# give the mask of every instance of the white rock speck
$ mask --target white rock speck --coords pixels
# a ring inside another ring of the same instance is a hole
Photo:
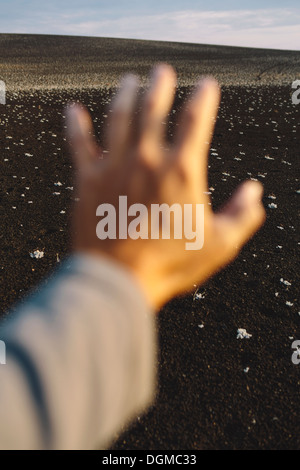
[[[281,277],[280,282],[287,286],[291,286],[291,283],[289,281],[285,280],[282,278]]]
[[[30,257],[32,258],[39,259],[44,257],[44,252],[39,250],[36,250],[32,253],[30,253]]]
[[[195,293],[194,298],[195,299],[199,300],[200,299],[204,299],[205,297],[206,296],[202,293]]]
[[[253,336],[251,334],[247,333],[246,329],[238,329],[237,332],[237,339],[249,339]]]

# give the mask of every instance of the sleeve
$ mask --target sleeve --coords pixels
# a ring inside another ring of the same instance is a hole
[[[149,405],[153,399],[156,386],[156,337],[154,316],[135,281],[124,267],[105,257],[96,259],[88,255],[77,254],[65,261],[55,274],[11,316],[0,333],[0,338],[6,345],[6,365],[0,365],[0,449],[79,449],[106,448],[125,424]]]

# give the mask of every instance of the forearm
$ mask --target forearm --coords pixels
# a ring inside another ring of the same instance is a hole
[[[86,256],[74,256],[65,262],[58,272],[39,293],[31,298],[22,306],[1,335],[7,346],[7,364],[0,367],[0,448],[91,448],[95,446],[105,447],[128,420],[146,407],[153,397],[155,382],[155,328],[153,315],[129,273],[105,258],[96,260]]]

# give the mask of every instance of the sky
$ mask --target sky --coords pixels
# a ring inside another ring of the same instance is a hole
[[[129,0],[125,1],[119,0],[104,1],[100,0],[51,0],[50,4],[37,0],[0,0],[0,33],[11,33],[54,34],[143,39],[240,46],[300,50],[300,0],[263,0],[241,1],[233,0],[225,2],[220,0],[199,1],[195,0]]]

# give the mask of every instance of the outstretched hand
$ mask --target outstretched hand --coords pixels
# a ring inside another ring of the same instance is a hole
[[[109,256],[127,267],[136,278],[151,305],[157,309],[173,296],[190,289],[195,282],[201,283],[236,257],[242,247],[259,228],[265,219],[265,212],[261,202],[263,190],[259,182],[247,181],[240,185],[221,211],[214,213],[209,202],[207,175],[207,160],[221,93],[217,84],[212,78],[201,81],[182,113],[173,143],[168,146],[165,140],[165,122],[172,106],[176,85],[175,71],[169,65],[160,65],[154,71],[149,89],[143,96],[140,110],[138,104],[138,79],[133,76],[126,76],[113,102],[106,132],[108,151],[103,159],[102,151],[93,136],[92,122],[88,110],[78,105],[71,105],[67,111],[68,136],[78,171],[77,176],[79,201],[76,205],[74,217],[74,249],[78,252]],[[186,239],[142,239],[120,238],[100,240],[95,233],[99,219],[96,215],[97,206],[104,203],[112,204],[118,213],[120,195],[127,196],[128,206],[138,203],[150,208],[151,204],[181,204],[204,205],[204,245],[199,251],[186,250]]]

